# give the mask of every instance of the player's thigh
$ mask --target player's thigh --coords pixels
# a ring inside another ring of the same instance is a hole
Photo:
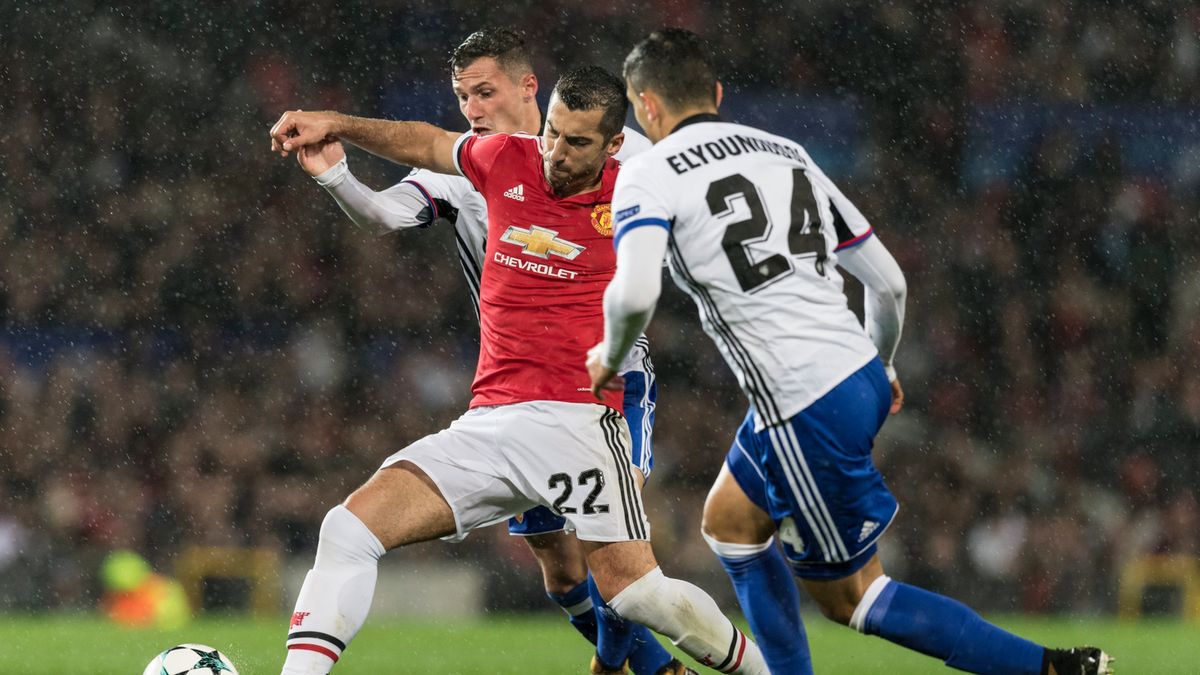
[[[648,541],[633,541],[607,542],[585,541],[583,545],[587,554],[587,563],[601,595],[606,601],[610,600],[631,584],[653,570],[658,565]]]
[[[702,522],[702,530],[706,535],[724,543],[741,544],[760,544],[769,540],[776,530],[775,523],[767,512],[752,501],[726,465],[724,464],[705,501]]]
[[[513,470],[502,443],[498,443],[496,428],[505,415],[501,407],[471,410],[440,432],[423,438],[387,458],[384,467],[399,465],[422,477],[427,489],[438,493],[451,514],[453,528],[440,536],[451,541],[459,541],[473,530],[503,521],[534,506],[537,502],[516,487],[512,480]],[[446,523],[444,509],[437,514],[439,531]]]
[[[627,424],[619,413],[603,406],[589,404],[538,401],[508,406],[511,410],[497,432],[502,441],[513,470],[512,480],[524,494],[532,496],[565,519],[580,539],[595,541],[619,541],[649,539],[649,528],[641,498],[639,471],[632,465]]]
[[[345,506],[359,518],[380,540],[386,549],[437,538],[455,533],[455,520],[451,508],[434,483],[421,469],[407,462],[401,462],[378,470],[370,479],[347,498]]]

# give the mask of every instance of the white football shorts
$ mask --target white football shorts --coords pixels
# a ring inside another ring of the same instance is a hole
[[[633,471],[629,430],[623,415],[600,404],[536,401],[471,409],[444,430],[419,440],[384,460],[383,468],[401,461],[411,462],[431,477],[454,512],[457,533],[445,539],[459,542],[473,530],[506,520],[542,504],[564,517],[581,540],[605,542],[649,539],[649,526]]]

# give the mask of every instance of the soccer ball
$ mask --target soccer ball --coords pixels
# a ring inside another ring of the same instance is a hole
[[[169,648],[158,655],[146,666],[142,675],[238,675],[237,670],[229,659],[215,648],[200,644],[188,643]]]

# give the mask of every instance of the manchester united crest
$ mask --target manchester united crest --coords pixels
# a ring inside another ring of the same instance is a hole
[[[595,206],[591,214],[591,224],[596,231],[603,236],[611,237],[613,229],[612,219],[611,204],[606,203]]]

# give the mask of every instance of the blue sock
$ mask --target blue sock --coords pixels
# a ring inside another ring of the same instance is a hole
[[[593,578],[589,573],[588,588],[594,605],[598,626],[597,655],[603,665],[615,668],[621,666],[628,658],[630,670],[636,675],[653,675],[671,661],[673,657],[658,641],[650,630],[641,625],[623,619],[610,608],[600,595]]]
[[[865,617],[857,609],[851,625],[868,634],[874,634],[905,647],[942,660],[950,667],[982,675],[1041,675],[1045,648],[984,621],[977,613],[958,601],[889,579],[884,575],[875,581],[864,596]],[[869,599],[872,594],[878,594],[873,602]]]
[[[582,582],[565,594],[546,593],[547,595],[567,613],[571,625],[589,641],[594,645],[598,640],[596,614],[593,610],[593,601],[589,594],[589,583]]]
[[[749,623],[756,641],[772,673],[812,675],[813,669],[805,630],[800,613],[799,594],[789,566],[773,539],[765,546],[726,544],[706,537],[732,582],[742,609]]]

